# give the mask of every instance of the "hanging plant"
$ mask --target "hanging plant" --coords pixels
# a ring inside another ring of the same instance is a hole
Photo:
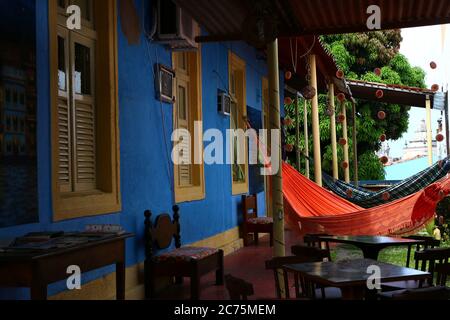
[[[339,123],[343,123],[344,122],[346,118],[344,114],[339,114],[337,118],[337,122]]]
[[[386,113],[383,111],[379,111],[377,114],[377,116],[379,120],[384,120],[386,117]]]
[[[380,68],[376,68],[375,67],[374,72],[377,76],[381,76],[382,72]]]
[[[375,94],[378,99],[379,99],[383,98],[384,94],[383,90],[379,89],[378,89]]]
[[[389,158],[387,156],[384,156],[380,157],[380,162],[383,164],[387,164],[389,162]]]
[[[338,101],[342,103],[342,102],[346,101],[346,98],[344,93],[339,93],[337,96]]]
[[[290,80],[292,77],[292,72],[290,71],[286,71],[285,74],[285,78],[286,80]]]
[[[342,138],[340,138],[338,143],[342,146],[345,146],[347,143],[346,139]]]
[[[430,64],[430,68],[432,69],[436,69],[437,68],[437,64],[433,61],[431,61]]]
[[[380,141],[382,142],[386,141],[386,136],[387,135],[383,134],[381,135],[380,136]]]
[[[436,141],[438,142],[442,142],[444,140],[444,136],[440,133],[436,135]]]

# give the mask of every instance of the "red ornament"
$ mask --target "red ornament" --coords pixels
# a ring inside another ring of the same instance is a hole
[[[342,138],[340,138],[338,143],[343,146],[345,146],[347,143],[346,139]]]
[[[386,136],[387,135],[383,134],[381,135],[380,136],[380,141],[382,142],[386,141]]]
[[[440,133],[436,135],[436,141],[438,142],[442,142],[444,140],[444,136]]]
[[[382,200],[387,201],[390,199],[390,194],[388,192],[384,192],[382,195]]]
[[[374,72],[377,76],[381,76],[382,71],[381,70],[380,68],[376,68],[375,67]]]
[[[351,189],[347,189],[346,192],[346,194],[348,198],[352,198],[353,194],[353,191]]]
[[[292,98],[288,97],[287,96],[284,100],[284,104],[287,105],[291,105],[293,102]]]
[[[434,92],[438,91],[439,89],[439,85],[438,84],[434,84],[431,86],[431,90]]]
[[[344,93],[339,93],[337,96],[338,101],[342,102],[346,101],[346,98]]]
[[[384,120],[386,117],[386,113],[383,111],[379,111],[377,114],[377,116],[379,120]]]
[[[344,114],[339,114],[337,118],[337,122],[339,123],[343,123],[344,122],[346,118]]]
[[[285,150],[288,152],[292,152],[294,148],[294,145],[290,144],[286,144],[285,146]]]
[[[378,99],[379,99],[383,98],[384,94],[383,90],[379,89],[375,92],[377,93],[375,94]]]
[[[431,64],[430,65],[431,69],[436,69],[437,68],[437,64],[433,61],[429,63]]]
[[[380,159],[380,162],[383,164],[387,164],[389,160],[390,159],[386,156],[382,156]]]
[[[341,166],[343,169],[347,169],[349,165],[348,162],[344,161],[342,163],[341,161]]]
[[[342,70],[338,70],[336,73],[336,77],[340,79],[343,79],[344,77],[344,72]]]
[[[290,80],[292,77],[292,72],[290,71],[286,71],[285,74],[285,78],[286,80]]]

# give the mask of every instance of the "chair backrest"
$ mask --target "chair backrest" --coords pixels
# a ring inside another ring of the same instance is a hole
[[[242,196],[242,200],[243,216],[244,222],[248,220],[250,218],[254,218],[258,216],[257,200],[257,196],[255,195],[244,195]]]
[[[330,253],[329,249],[323,249],[319,247],[315,247],[302,245],[295,245],[291,246],[291,253],[296,256],[314,260],[315,259],[318,261],[322,261],[326,258],[330,259]]]
[[[287,271],[283,267],[288,264],[293,264],[311,262],[318,262],[323,261],[323,258],[314,257],[298,256],[287,256],[283,257],[275,257],[265,262],[266,269],[273,271],[274,276],[276,293],[276,297],[280,299],[282,298],[282,282],[285,289],[285,297],[290,299],[290,292],[289,277]],[[306,292],[306,284],[303,279],[301,279],[294,272],[295,292],[297,298],[305,296]],[[278,277],[280,271],[283,276],[283,282],[280,281],[279,276]]]
[[[417,250],[419,250],[421,246],[423,249],[439,247],[440,245],[440,240],[437,240],[430,236],[410,235],[411,236],[406,236],[402,238],[409,239],[418,240],[422,240],[425,242],[422,244],[417,244]]]
[[[442,264],[436,264],[435,269],[437,276],[436,281],[436,285],[445,286],[446,286],[447,280],[450,275],[450,263],[444,263]]]
[[[252,284],[242,279],[238,278],[235,277],[229,274],[225,276],[225,284],[231,300],[247,300],[250,295],[251,297],[254,293],[254,289]]]
[[[180,218],[178,206],[173,206],[173,221],[169,214],[162,214],[157,217],[154,224],[151,222],[152,212],[148,210],[144,212],[145,219],[145,228],[144,232],[145,242],[145,248],[146,258],[150,258],[153,256],[154,252],[153,248],[161,249],[165,249],[169,247],[174,239],[175,243],[175,247],[180,249],[181,245],[180,226],[179,220]]]
[[[414,256],[416,263],[416,269],[429,272],[432,276],[430,280],[432,285],[433,279],[435,270],[435,266],[437,263],[441,264],[445,264],[449,262],[450,254],[450,248],[431,248],[418,251],[415,252]]]
[[[328,252],[328,257],[331,262],[331,255],[330,251],[329,244],[327,241],[323,241],[318,237],[323,236],[331,236],[328,234],[323,233],[321,234],[306,234],[303,239],[304,242],[306,246],[322,248],[320,249],[326,249]]]
[[[436,287],[431,287],[407,290],[403,292],[398,294],[394,294],[392,297],[393,300],[450,300],[450,288],[442,286],[434,286]]]

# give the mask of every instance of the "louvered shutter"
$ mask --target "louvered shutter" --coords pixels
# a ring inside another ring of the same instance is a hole
[[[188,107],[189,91],[189,82],[179,79],[177,82],[178,89],[177,90],[177,121],[178,129],[185,129],[189,131],[189,111]],[[192,165],[188,163],[186,164],[178,164],[178,177],[180,186],[188,186],[192,185]],[[179,143],[182,150],[190,150],[190,140],[184,137]],[[190,161],[190,151],[179,155],[182,160]]]

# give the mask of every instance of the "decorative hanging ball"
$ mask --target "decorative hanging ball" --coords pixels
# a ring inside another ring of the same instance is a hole
[[[285,105],[291,105],[293,102],[292,98],[288,97],[285,97],[284,102]]]
[[[283,124],[286,126],[292,126],[293,122],[294,121],[290,118],[287,118],[283,120]]]
[[[351,189],[347,189],[346,192],[346,194],[348,198],[352,198],[353,194],[353,191]]]
[[[375,67],[374,72],[377,76],[381,76],[382,71],[381,70],[380,68],[376,68]]]
[[[348,162],[344,161],[342,163],[341,161],[341,166],[343,169],[347,169],[349,165]]]
[[[439,85],[438,84],[434,84],[431,86],[431,90],[434,92],[438,91],[439,89]]]
[[[346,101],[346,98],[344,93],[339,93],[337,96],[338,101],[342,102]]]
[[[290,80],[292,77],[292,72],[290,71],[286,71],[285,74],[285,78],[286,80]]]
[[[444,140],[444,136],[440,133],[436,135],[436,141],[438,142],[442,142]]]
[[[338,70],[336,73],[336,77],[340,79],[343,79],[344,77],[344,72],[342,70]]]
[[[384,192],[382,195],[382,200],[387,201],[390,199],[390,194],[388,192]]]
[[[346,118],[344,114],[339,114],[337,118],[337,122],[339,123],[343,123],[344,122]]]
[[[379,120],[384,120],[386,117],[386,113],[383,111],[379,111],[377,114],[377,116]]]
[[[342,138],[340,138],[338,143],[342,146],[345,146],[347,143],[346,139]]]
[[[304,87],[300,92],[305,99],[310,100],[314,98],[316,94],[316,89],[314,87],[307,85],[309,86]]]
[[[287,152],[292,152],[294,148],[294,145],[292,144],[286,144],[285,147],[284,147]]]
[[[429,63],[431,64],[430,65],[431,69],[436,69],[437,68],[437,64],[433,61]]]
[[[380,156],[380,162],[383,164],[387,164],[389,160],[390,159],[386,156],[382,156],[381,158]]]
[[[380,141],[382,142],[386,141],[386,136],[387,135],[383,134],[381,135],[380,136]]]
[[[384,94],[383,90],[379,89],[378,89],[375,94],[378,99],[379,99],[383,98]]]

